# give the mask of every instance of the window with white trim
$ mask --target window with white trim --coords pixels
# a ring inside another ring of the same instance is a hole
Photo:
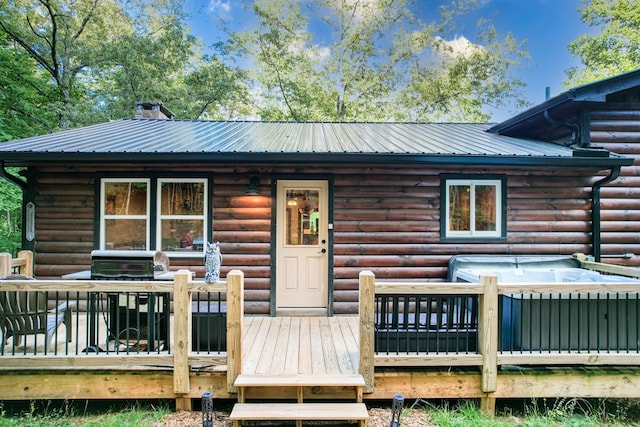
[[[505,179],[486,179],[444,178],[442,187],[444,199],[442,205],[444,222],[441,227],[445,238],[497,238],[506,237],[505,207]]]
[[[206,234],[206,222],[207,202],[206,179],[158,179],[158,199],[159,213],[157,225],[157,247],[166,252],[191,252],[203,249],[203,244]]]
[[[101,184],[101,198],[100,249],[106,249],[125,250],[129,249],[144,250],[149,250],[149,229],[150,225],[149,216],[150,208],[149,179],[102,179]]]
[[[202,252],[208,231],[207,226],[208,194],[207,179],[199,178],[106,178],[101,180],[100,211],[100,249],[127,250],[161,250],[176,256],[193,256],[195,251]]]

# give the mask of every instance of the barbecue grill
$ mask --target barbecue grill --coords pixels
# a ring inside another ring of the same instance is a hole
[[[120,292],[114,293],[108,292],[107,296],[108,306],[108,334],[110,340],[114,340],[128,349],[141,350],[156,350],[162,347],[169,348],[169,293],[133,292]],[[156,273],[154,266],[155,251],[103,250],[94,250],[91,254],[91,280],[126,280],[137,281],[153,280]],[[98,311],[95,302],[97,295],[92,294],[90,304],[91,319],[97,319]],[[95,346],[96,339],[94,323],[92,330],[92,341]]]

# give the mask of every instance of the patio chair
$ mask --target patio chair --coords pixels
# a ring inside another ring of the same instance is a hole
[[[15,346],[19,346],[22,342],[22,338],[27,336],[41,334],[45,334],[45,347],[48,351],[52,343],[52,338],[61,324],[65,324],[67,341],[71,343],[72,335],[72,325],[71,312],[76,303],[67,301],[60,303],[56,308],[48,309],[47,293],[42,291],[1,291],[0,296],[0,331],[1,335],[0,354],[4,354],[4,348],[10,338],[13,337]],[[20,275],[13,275],[3,278],[9,280],[23,280],[32,278]]]

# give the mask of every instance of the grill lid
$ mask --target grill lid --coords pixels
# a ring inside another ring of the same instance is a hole
[[[94,250],[91,254],[91,279],[147,280],[154,280],[154,251],[128,250]]]

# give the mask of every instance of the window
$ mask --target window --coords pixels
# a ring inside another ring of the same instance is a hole
[[[136,180],[118,179],[106,179],[101,181],[101,216],[100,249],[114,249],[119,250],[134,249],[149,250],[149,242],[148,238],[149,232],[149,180],[145,179]]]
[[[158,226],[158,246],[163,251],[178,251],[183,252],[187,251],[202,250],[206,232],[205,222],[206,212],[206,180],[198,179],[167,180],[161,179],[158,183],[158,196],[160,211]]]
[[[443,200],[441,204],[443,222],[441,226],[443,238],[495,238],[506,237],[506,226],[505,213],[506,209],[505,196],[505,178],[489,179],[485,177],[476,179],[460,178],[448,178],[443,178],[442,192]]]
[[[111,178],[101,180],[100,231],[100,248],[119,250],[135,249],[140,250],[160,250],[178,255],[194,255],[194,251],[202,251],[208,234],[207,223],[207,179],[147,179]]]

